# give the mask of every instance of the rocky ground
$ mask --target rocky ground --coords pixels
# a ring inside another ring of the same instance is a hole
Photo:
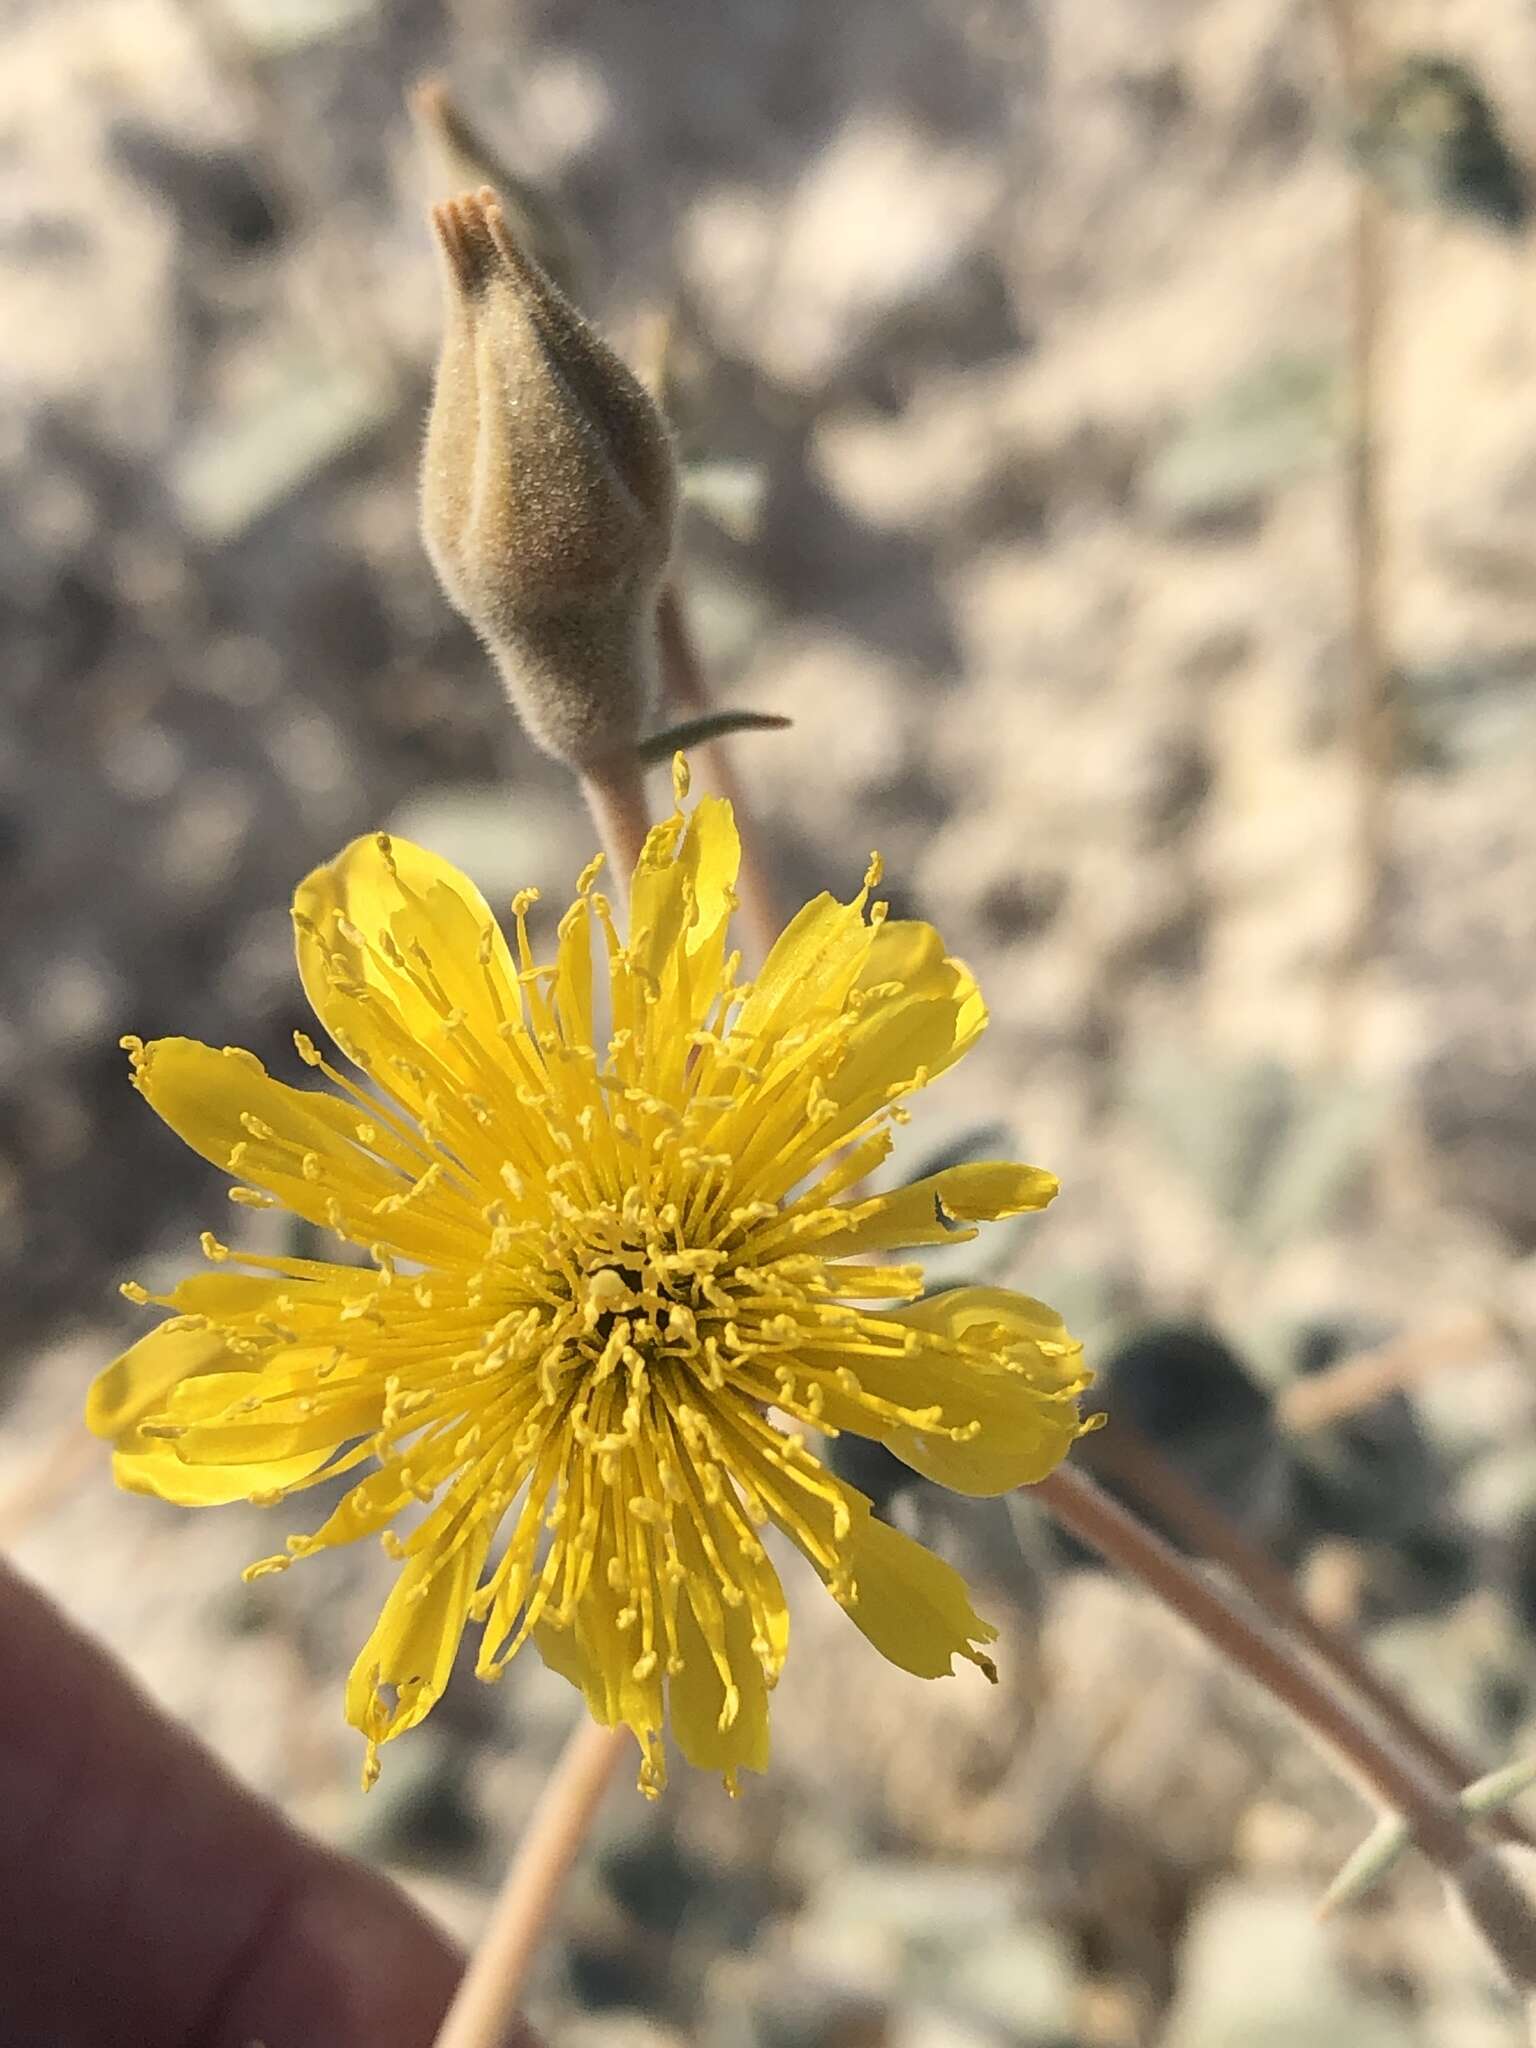
[[[580,235],[588,302],[638,355],[667,320],[670,390],[696,497],[684,538],[689,602],[721,693],[795,722],[739,750],[782,898],[855,882],[877,843],[896,889],[983,972],[994,1028],[913,1133],[914,1147],[961,1144],[975,1127],[1060,1171],[1068,1191],[996,1264],[1076,1319],[1102,1365],[1151,1324],[1204,1319],[1238,1349],[1259,1396],[1201,1395],[1166,1337],[1109,1375],[1128,1404],[1490,1765],[1530,1742],[1535,1711],[1536,857],[1529,793],[1536,760],[1536,411],[1528,234],[1506,174],[1398,181],[1388,226],[1381,403],[1395,751],[1381,917],[1362,967],[1344,959],[1362,891],[1341,449],[1355,172],[1325,18],[1269,0],[1036,0],[674,0],[666,9],[508,0],[13,0],[2,11],[0,282],[12,407],[1,416],[7,714],[0,740],[0,1254],[9,1312],[0,1434],[0,1536],[240,1770],[315,1827],[388,1863],[469,1934],[570,1714],[564,1686],[531,1666],[495,1694],[462,1684],[364,1803],[336,1686],[380,1596],[371,1550],[242,1591],[237,1567],[272,1544],[254,1510],[197,1519],[117,1496],[71,1433],[86,1383],[124,1330],[112,1284],[179,1262],[223,1198],[126,1088],[118,1033],[188,1032],[281,1058],[300,1014],[283,907],[296,876],[356,831],[388,821],[464,860],[492,893],[567,887],[589,848],[571,793],[513,732],[489,669],[441,600],[414,535],[413,472],[438,312],[405,86],[442,66],[513,169],[551,195]],[[712,1785],[682,1785],[659,1811],[617,1797],[538,1995],[562,2042],[762,2048],[1234,2048],[1247,2042],[1493,2048],[1518,2034],[1420,1870],[1323,1929],[1310,1905],[1369,1817],[1265,1710],[1136,1597],[1054,1553],[1032,1510],[978,1516],[911,1493],[896,1502],[973,1570],[1005,1628],[1004,1690],[905,1680],[809,1599],[777,1710],[775,1772],[731,1807]],[[1409,0],[1390,11],[1390,62],[1428,51],[1470,64],[1517,162],[1536,149],[1536,22],[1519,0]],[[1294,1389],[1336,1353],[1407,1333],[1427,1339],[1411,1391],[1320,1429]],[[1444,99],[1388,136],[1398,163],[1444,162]]]

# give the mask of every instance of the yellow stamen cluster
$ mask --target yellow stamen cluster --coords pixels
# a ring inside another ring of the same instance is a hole
[[[204,1238],[212,1269],[155,1298],[174,1313],[101,1375],[90,1408],[122,1484],[191,1505],[272,1500],[368,1466],[325,1522],[253,1573],[374,1532],[403,1568],[348,1685],[348,1716],[367,1738],[370,1779],[381,1743],[422,1718],[444,1689],[467,1620],[481,1624],[478,1674],[495,1679],[530,1637],[604,1722],[634,1729],[647,1790],[662,1786],[667,1727],[688,1759],[726,1775],[767,1763],[767,1696],[785,1664],[788,1612],[766,1536],[787,1537],[880,1650],[912,1672],[936,1676],[992,1639],[953,1571],[873,1515],[868,1500],[821,1464],[804,1433],[870,1435],[940,1483],[989,1494],[1044,1476],[1079,1433],[1080,1352],[1049,1309],[1007,1290],[969,1287],[923,1300],[921,1268],[880,1255],[948,1240],[976,1221],[1043,1206],[1056,1184],[1032,1167],[967,1164],[871,1199],[855,1191],[888,1150],[903,1098],[960,1057],[986,1020],[974,983],[926,925],[889,921],[866,887],[851,905],[822,896],[797,915],[750,986],[726,944],[738,847],[728,805],[708,800],[654,829],[636,870],[626,938],[587,870],[548,963],[535,959],[527,894],[514,905],[515,952],[466,878],[417,847],[381,836],[359,841],[301,885],[294,905],[300,966],[313,1007],[362,1082],[350,1081],[301,1033],[296,1045],[329,1089],[288,1088],[246,1053],[175,1040],[129,1044],[137,1087],[186,1141],[237,1177],[233,1200],[285,1208],[356,1247],[368,1264],[243,1254]]]

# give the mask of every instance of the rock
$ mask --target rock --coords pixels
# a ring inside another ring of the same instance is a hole
[[[640,2014],[619,2012],[600,2016],[580,2017],[564,2021],[559,2032],[563,2048],[686,2048],[686,2037],[668,2026]]]
[[[1000,2040],[1015,2048],[1059,2048],[1073,2037],[1079,1975],[1064,1942],[1046,1926],[1023,1923],[979,1939],[955,1968],[952,1997],[955,2006],[977,2022],[995,2029]]]
[[[1028,2037],[1005,2035],[995,2028],[957,2013],[946,2006],[920,2004],[904,2010],[896,2019],[887,2038],[888,2048],[1004,2048],[1004,2044],[1023,2040]]]
[[[551,926],[569,901],[577,876],[594,849],[593,830],[583,812],[570,802],[567,788],[526,786],[513,790],[497,784],[439,785],[408,800],[391,813],[387,828],[451,861],[474,880],[497,913],[504,916],[511,898],[524,887],[538,887],[543,903],[532,912],[533,926],[547,913]]]
[[[1010,1926],[1018,1908],[1019,1882],[1009,1874],[981,1868],[888,1858],[863,1862],[844,1871],[821,1889],[811,1910],[840,1924],[868,1924],[912,1947],[940,1945],[983,1929]]]
[[[1317,1922],[1314,1899],[1301,1890],[1258,1887],[1231,1881],[1217,1886],[1198,1911],[1185,1948],[1180,1987],[1163,2038],[1167,2048],[1296,2048],[1400,2048],[1404,2039],[1402,2009],[1351,1987],[1335,1960],[1330,1934]]]
[[[429,1728],[418,1745],[400,1745],[401,1753],[361,1807],[354,1842],[359,1853],[392,1863],[426,1867],[435,1872],[475,1867],[488,1846],[487,1828],[468,1787],[468,1758],[462,1744]]]
[[[358,25],[369,14],[369,0],[230,0],[230,14],[253,47],[264,55],[286,55],[339,36]]]
[[[771,1943],[751,1957],[721,1956],[708,1971],[700,2026],[693,2037],[719,2048],[886,2048],[886,1997],[868,1993],[800,1965],[787,1966],[787,1958]]]
[[[1155,516],[1176,526],[1211,527],[1251,515],[1271,491],[1299,472],[1320,463],[1331,449],[1339,380],[1333,362],[1321,357],[1276,353],[1210,397],[1182,423],[1149,464],[1142,483],[1148,506]]]
[[[706,295],[720,336],[790,389],[812,390],[876,333],[881,323],[913,302],[938,296],[963,262],[999,195],[995,165],[967,147],[932,144],[918,129],[883,112],[861,111],[851,116],[804,172],[780,214],[749,188],[718,189],[695,205],[682,230],[684,271]]]
[[[169,483],[181,516],[190,531],[210,543],[226,543],[247,530],[381,428],[393,414],[395,396],[362,368],[311,357],[271,364],[262,386],[238,409],[212,417],[184,446],[171,465]]]

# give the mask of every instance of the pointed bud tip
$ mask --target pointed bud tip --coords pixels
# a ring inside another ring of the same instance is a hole
[[[442,74],[434,73],[421,78],[407,92],[407,108],[417,120],[437,126],[445,125],[450,113],[448,89]]]
[[[504,259],[504,246],[508,240],[500,204],[494,189],[488,186],[431,206],[430,219],[453,284],[468,297],[479,297],[489,288]]]
[[[484,639],[531,734],[545,749],[574,766],[633,750],[654,693],[656,603],[671,545],[677,497],[676,465],[666,422],[635,376],[584,320],[522,245],[493,188],[485,185],[435,205],[430,216],[443,258],[450,310],[422,465],[421,531],[446,593]]]

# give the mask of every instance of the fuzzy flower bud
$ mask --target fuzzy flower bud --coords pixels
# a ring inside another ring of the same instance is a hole
[[[484,134],[470,121],[442,78],[427,78],[412,89],[407,102],[419,140],[432,198],[447,197],[488,186],[495,190],[515,240],[575,306],[587,302],[592,258],[585,236],[545,189],[514,173]]]
[[[676,469],[667,428],[643,387],[512,238],[495,194],[488,188],[433,209],[433,222],[445,261],[447,320],[423,462],[421,512],[424,541],[449,599],[478,632],[496,661],[516,710],[539,746],[580,771],[634,749],[655,694],[655,607],[670,549],[677,495]]]

